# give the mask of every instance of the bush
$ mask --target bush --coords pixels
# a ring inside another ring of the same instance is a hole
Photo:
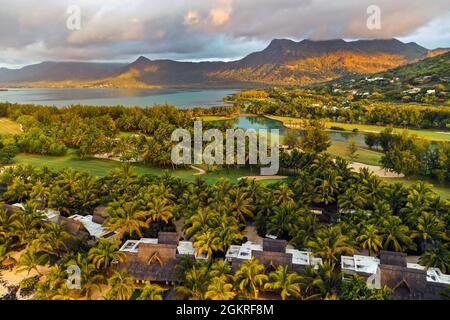
[[[341,127],[336,126],[332,126],[331,125],[330,130],[343,131],[345,131],[345,129]]]
[[[358,128],[354,128],[352,131],[355,133],[358,133],[359,131],[359,129]]]
[[[34,289],[39,280],[38,277],[28,277],[30,278],[23,279],[20,283],[19,285],[20,289],[27,290],[29,290]]]

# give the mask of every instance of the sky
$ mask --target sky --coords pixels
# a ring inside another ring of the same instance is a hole
[[[322,40],[342,38],[349,39],[397,38],[405,42],[415,42],[427,48],[450,47],[450,1],[446,0],[233,0],[11,0],[0,0],[0,67],[18,68],[25,65],[46,61],[97,61],[130,62],[142,55],[152,59],[171,59],[185,61],[223,60],[227,61],[239,59],[252,52],[262,50],[275,38],[286,38],[298,41],[303,39]],[[373,12],[367,13],[367,8],[375,4],[380,10],[379,29],[368,28],[367,22]]]

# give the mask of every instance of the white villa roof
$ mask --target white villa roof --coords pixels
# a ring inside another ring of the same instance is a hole
[[[263,249],[262,245],[254,244],[250,241],[249,241],[239,246],[234,245],[229,248],[226,254],[226,259],[230,259],[234,258],[246,260],[250,260],[252,257],[252,251],[263,251]]]
[[[139,240],[129,240],[124,243],[120,249],[120,251],[124,252],[137,253],[140,243],[154,244],[158,244],[158,238],[143,238]],[[193,256],[199,260],[204,260],[209,258],[205,255],[198,255],[196,252],[192,242],[188,241],[180,241],[178,245],[177,250],[178,254],[182,255],[186,255]]]
[[[60,212],[56,210],[51,209],[47,209],[41,212],[45,216],[46,220],[51,221],[57,223],[59,219],[60,215]]]
[[[341,269],[344,271],[348,271],[363,272],[369,274],[376,274],[380,260],[374,257],[364,256],[354,255],[356,256],[341,256]],[[434,268],[429,268],[427,271],[427,281],[439,283],[450,284],[450,275],[443,274],[440,269]],[[418,265],[420,264],[407,263],[407,268],[414,269],[422,270],[426,270],[425,266]]]
[[[248,260],[252,258],[252,251],[263,251],[262,245],[255,244],[249,241],[240,246],[233,245],[229,248],[226,254],[226,260],[237,259]],[[286,253],[289,253],[293,255],[292,262],[295,265],[306,265],[318,266],[322,264],[322,259],[312,257],[311,252],[305,251],[301,251],[294,249],[286,249]]]
[[[96,238],[101,238],[111,233],[108,229],[104,228],[101,224],[98,224],[92,221],[93,217],[92,215],[85,216],[75,215],[68,218],[71,219],[81,222],[89,233],[92,236]]]

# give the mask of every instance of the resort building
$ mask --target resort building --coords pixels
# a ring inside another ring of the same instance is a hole
[[[242,262],[249,259],[254,258],[256,259],[265,266],[267,271],[272,271],[279,266],[288,266],[289,271],[298,271],[300,267],[313,266],[317,268],[322,264],[322,259],[313,257],[311,252],[287,248],[287,242],[284,240],[269,239],[265,238],[262,245],[247,242],[240,246],[231,246],[226,254],[226,260],[232,263],[233,270],[237,270]]]
[[[177,283],[176,266],[180,261],[181,257],[186,256],[199,260],[208,260],[207,256],[197,254],[192,242],[186,241],[179,241],[179,237],[177,233],[173,232],[160,232],[157,238],[145,238],[138,240],[129,240],[124,243],[120,250],[127,255],[124,263],[120,264],[119,269],[126,269],[131,276],[139,283],[144,283],[149,281],[161,283],[172,284]]]
[[[92,237],[96,239],[103,238],[109,238],[115,235],[115,233],[110,231],[101,224],[94,222],[94,217],[91,215],[84,216],[78,215],[74,215],[70,217],[67,219],[76,221],[82,224],[87,232],[88,232],[89,236]]]
[[[366,279],[369,287],[379,289],[386,286],[392,289],[396,299],[406,300],[440,299],[440,293],[450,285],[450,275],[443,274],[439,269],[433,268],[427,269],[420,265],[407,262],[407,255],[403,253],[381,251],[380,258],[364,256],[341,256],[341,269],[345,279],[350,275],[357,274]]]

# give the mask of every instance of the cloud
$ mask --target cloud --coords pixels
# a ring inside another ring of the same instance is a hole
[[[432,46],[450,46],[449,32],[439,25],[448,26],[450,4],[448,0],[425,1],[421,0],[342,0],[338,1],[318,0],[203,0],[177,1],[153,0],[40,0],[38,7],[33,0],[0,0],[0,64],[17,65],[45,60],[129,60],[143,54],[151,58],[167,58],[185,60],[226,59],[239,58],[255,50],[263,49],[272,38],[286,38],[297,39],[310,38],[318,40],[338,38],[384,38],[399,37]],[[72,31],[66,28],[67,8],[71,5],[78,5],[81,10],[82,30]],[[367,28],[367,7],[373,4],[381,8],[381,30],[371,30]]]

